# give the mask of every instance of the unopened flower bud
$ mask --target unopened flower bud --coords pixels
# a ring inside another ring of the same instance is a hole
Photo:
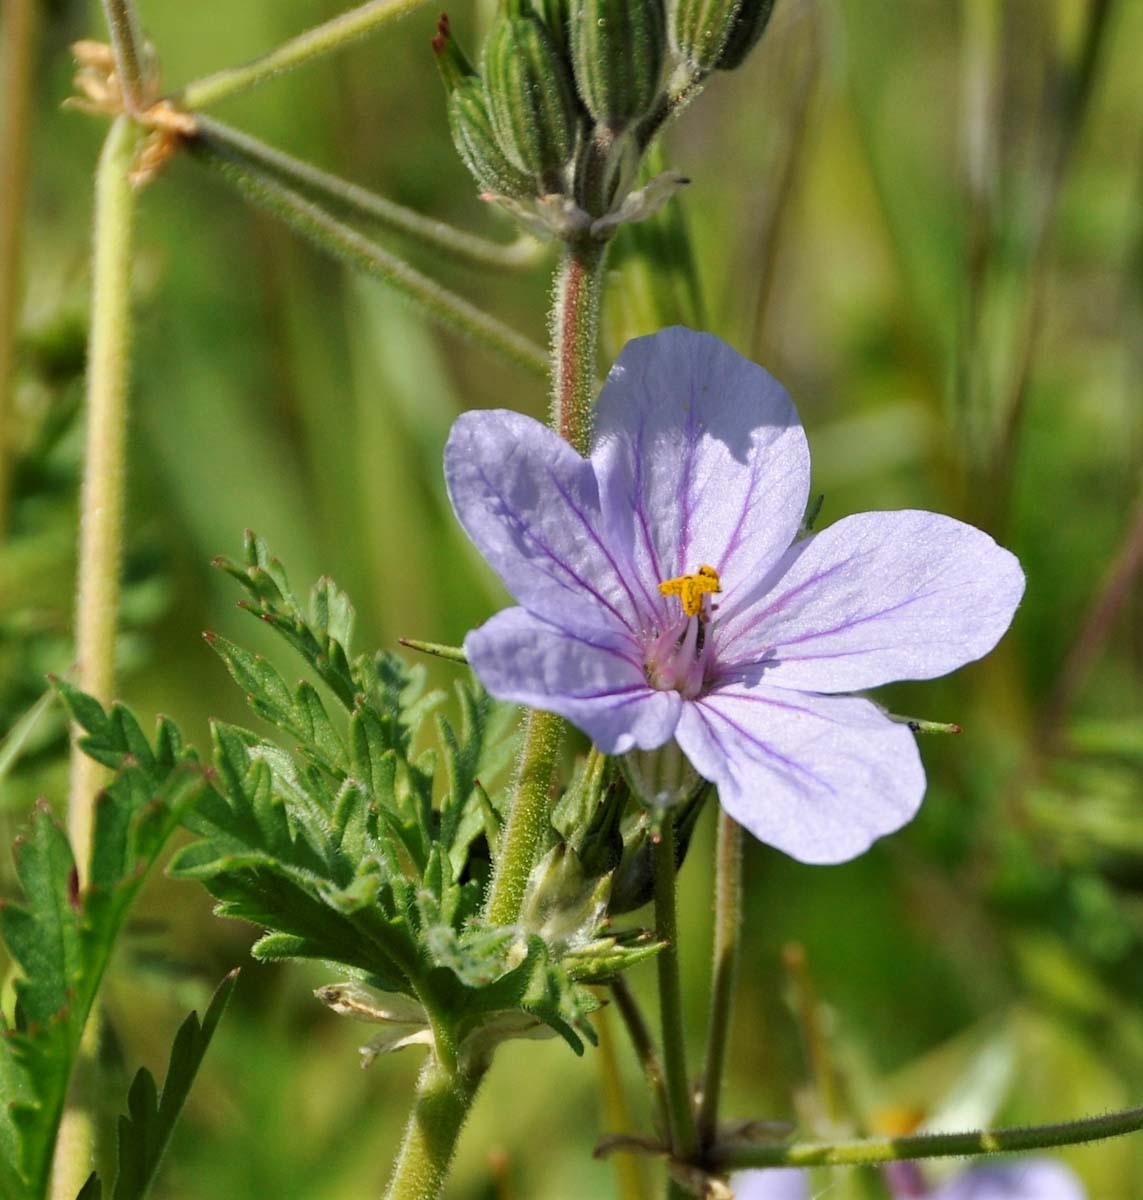
[[[672,7],[671,32],[672,41],[679,54],[700,74],[705,75],[716,69],[729,70],[737,68],[760,39],[769,23],[775,0],[677,0]]]
[[[572,55],[577,89],[588,111],[597,122],[618,131],[648,112],[658,97],[666,54],[666,17],[663,0],[576,0],[572,13],[571,30]]]
[[[578,853],[585,873],[589,878],[607,875],[619,864],[623,851],[622,821],[630,796],[629,787],[621,776],[612,779],[579,842]]]
[[[562,191],[562,171],[572,156],[576,139],[577,105],[569,73],[545,24],[524,0],[510,0],[488,34],[483,53],[483,73],[489,114],[501,149],[515,167],[540,179],[546,191]]]
[[[564,61],[570,65],[570,29],[572,0],[541,0],[539,7],[553,42]]]
[[[442,14],[432,45],[448,96],[448,119],[454,145],[482,192],[519,199],[534,197],[536,189],[532,179],[509,162],[500,147],[492,125],[481,80],[451,35],[448,18]]]

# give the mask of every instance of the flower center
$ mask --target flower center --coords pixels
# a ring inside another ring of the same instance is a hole
[[[721,585],[717,571],[709,565],[700,565],[696,572],[660,582],[659,588],[662,595],[679,595],[684,617],[654,638],[647,648],[645,659],[646,676],[652,686],[661,690],[676,690],[689,700],[701,694],[712,650],[706,627],[710,619],[710,605],[703,597],[721,592]]]
[[[659,590],[664,596],[675,595],[679,596],[685,614],[689,617],[699,616],[702,610],[702,598],[704,594],[720,593],[722,589],[717,571],[709,565],[700,565],[695,573],[684,575],[664,581],[659,584]]]

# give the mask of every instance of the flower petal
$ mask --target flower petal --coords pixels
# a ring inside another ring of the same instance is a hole
[[[465,530],[517,600],[534,613],[574,629],[637,628],[635,601],[625,577],[631,573],[621,547],[617,553],[602,537],[598,491],[592,466],[551,430],[531,418],[501,409],[464,413],[454,424],[445,449],[445,473],[450,499]]]
[[[501,612],[466,637],[465,648],[471,665],[487,690],[497,698],[561,714],[588,734],[603,752],[616,755],[635,748],[654,749],[672,738],[683,702],[677,692],[657,691],[647,685],[637,647],[621,633],[605,631],[570,633],[517,607]]]
[[[1022,1162],[975,1167],[960,1175],[933,1194],[932,1200],[1086,1200],[1086,1194],[1076,1175],[1062,1163],[1049,1159],[1032,1159]]]
[[[730,1183],[736,1200],[809,1200],[809,1187],[808,1172],[799,1168],[775,1168],[744,1171],[730,1176]]]
[[[757,581],[791,543],[804,515],[809,486],[809,456],[805,437],[792,401],[776,379],[713,336],[677,327],[628,342],[612,370],[598,400],[593,454],[604,514],[612,537],[634,547],[635,564],[658,613],[669,612],[657,595],[657,583],[710,564],[719,572],[728,603],[737,591]]]
[[[844,862],[866,851],[874,840],[903,826],[916,814],[925,790],[925,777],[916,744],[907,726],[888,720],[874,704],[861,698],[805,695],[762,685],[730,685],[684,706],[676,735],[681,748],[701,775],[717,784],[722,807],[758,839],[806,863]]]
[[[1024,576],[1017,559],[982,531],[946,516],[920,511],[866,513],[850,516],[791,549],[789,568],[765,595],[725,620],[717,632],[717,655],[722,671],[740,675],[742,667],[760,663],[767,685],[829,693],[859,690],[902,679],[926,679],[940,676],[987,654],[1008,628],[1024,591]]]

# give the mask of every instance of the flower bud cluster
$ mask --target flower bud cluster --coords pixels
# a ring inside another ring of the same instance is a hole
[[[649,143],[674,110],[696,93],[712,71],[739,66],[765,30],[775,0],[503,0],[482,49],[478,72],[452,38],[448,18],[442,15],[433,47],[448,95],[448,117],[454,143],[485,198],[498,202],[535,233],[571,240],[588,236],[606,241],[618,224],[651,215],[686,181],[671,171],[638,190],[633,190]]]

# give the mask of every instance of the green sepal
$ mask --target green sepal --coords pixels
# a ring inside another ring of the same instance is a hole
[[[541,192],[563,191],[564,170],[572,158],[576,141],[578,109],[574,88],[566,66],[543,20],[533,11],[521,11],[517,15],[505,10],[495,21],[485,43],[482,64],[487,110],[501,151],[516,168],[539,181]]]
[[[557,50],[566,63],[571,64],[570,43],[570,29],[572,17],[572,0],[540,0],[539,9]]]
[[[590,115],[600,124],[616,132],[649,113],[660,93],[667,47],[666,18],[663,0],[576,0],[571,18],[571,42],[576,88]]]
[[[521,199],[535,196],[534,180],[510,162],[502,150],[494,132],[483,84],[452,36],[447,16],[442,15],[432,46],[447,94],[448,121],[455,148],[483,194]]]
[[[775,0],[677,0],[672,6],[670,26],[671,40],[677,52],[699,76],[704,76],[717,69],[730,70],[740,66],[749,52],[759,41],[769,22]]]
[[[743,0],[737,10],[722,50],[715,64],[716,69],[727,71],[737,69],[760,40],[768,26],[773,10],[775,0]]]

